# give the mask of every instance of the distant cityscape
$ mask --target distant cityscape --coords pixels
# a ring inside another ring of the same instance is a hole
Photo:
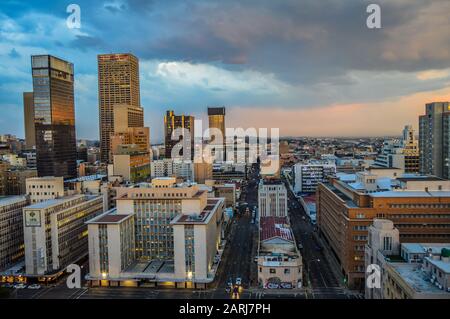
[[[251,159],[252,142],[249,136],[226,136],[228,108],[224,106],[205,106],[211,139],[198,143],[194,137],[195,117],[189,114],[177,114],[170,109],[160,116],[164,126],[165,143],[151,146],[150,129],[144,126],[144,110],[140,103],[139,58],[129,53],[98,54],[99,141],[77,140],[75,135],[74,64],[51,55],[31,56],[30,80],[34,91],[23,93],[25,140],[6,134],[0,137],[0,292],[10,298],[224,298],[241,299],[284,298],[391,299],[450,298],[450,102],[426,103],[416,133],[411,122],[398,128],[400,136],[355,138],[270,137],[267,149],[258,144],[256,157]],[[80,285],[74,289],[68,288],[69,267],[80,266]],[[194,161],[197,148],[212,149],[208,160]],[[275,163],[276,169],[269,169],[263,159],[273,154],[271,165]],[[230,144],[233,151],[241,146],[243,153],[227,154]]]

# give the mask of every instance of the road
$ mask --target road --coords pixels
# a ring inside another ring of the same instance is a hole
[[[289,216],[292,230],[294,234],[297,244],[301,244],[303,247],[301,250],[307,281],[313,289],[321,288],[322,290],[325,288],[340,288],[339,282],[336,278],[326,257],[322,250],[322,245],[316,241],[314,234],[315,228],[310,222],[308,217],[302,206],[295,197],[288,185],[286,184],[288,191],[288,200]]]

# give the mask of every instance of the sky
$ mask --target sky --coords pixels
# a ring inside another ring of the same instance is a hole
[[[54,1],[24,0],[1,0],[0,8],[0,134],[9,133],[24,137],[22,92],[32,90],[30,56],[34,54],[52,54],[75,64],[75,103],[77,138],[98,139],[97,53],[131,52],[140,59],[141,104],[144,108],[146,126],[150,126],[152,143],[163,139],[163,115],[168,108],[206,120],[206,106],[226,106],[227,112],[226,123],[228,127],[278,127],[283,136],[370,136],[399,135],[404,125],[411,124],[417,129],[419,115],[423,114],[425,102],[450,101],[450,0],[351,0],[240,0],[163,0]],[[381,6],[381,29],[368,29],[366,8],[372,2]],[[66,7],[73,2],[81,7],[81,29],[68,29]]]

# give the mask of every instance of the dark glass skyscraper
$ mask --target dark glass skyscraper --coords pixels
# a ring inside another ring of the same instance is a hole
[[[75,115],[74,110],[74,79],[73,64],[49,55],[37,55],[32,57],[32,70],[34,101],[35,119],[37,164],[38,176],[61,176],[68,178],[77,176],[76,157]]]
[[[171,154],[174,146],[184,139],[183,145],[186,149],[190,146],[187,145],[190,144],[191,154],[190,156],[186,155],[185,157],[185,151],[183,148],[182,154],[176,154],[179,155],[183,155],[183,159],[193,159],[194,151],[194,116],[186,115],[175,115],[173,110],[168,110],[164,118],[165,140],[165,158],[172,158]],[[189,132],[189,136],[185,136],[181,138],[175,135],[175,140],[172,140],[172,133],[178,129],[187,129]]]

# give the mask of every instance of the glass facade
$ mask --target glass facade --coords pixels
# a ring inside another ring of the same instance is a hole
[[[39,56],[32,56],[32,69],[35,112],[36,150],[38,176],[62,176],[66,178],[77,177],[76,162],[76,146],[74,100],[74,79],[73,64],[48,55],[41,55]]]

